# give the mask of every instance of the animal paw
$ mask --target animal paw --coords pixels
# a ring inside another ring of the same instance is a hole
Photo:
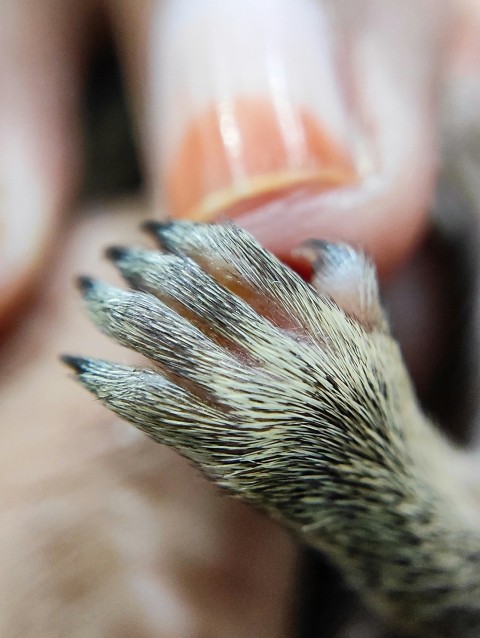
[[[262,248],[249,234],[232,225],[207,225],[184,222],[161,224],[151,222],[147,225],[163,252],[137,248],[110,248],[107,253],[131,288],[125,291],[86,277],[79,282],[89,315],[104,334],[147,357],[146,367],[130,367],[89,358],[65,357],[83,385],[108,407],[158,441],[171,446],[200,466],[217,484],[295,525],[312,525],[312,501],[318,504],[349,495],[352,482],[387,472],[392,451],[403,443],[392,416],[399,391],[386,360],[399,357],[395,344],[385,332],[372,264],[352,248],[323,243],[315,245],[316,290]],[[346,271],[353,282],[346,294]],[[346,310],[338,304],[347,299]]]
[[[461,477],[468,458],[447,445],[419,410],[398,349],[389,332],[381,307],[374,268],[367,258],[350,247],[315,241],[305,244],[298,252],[314,266],[311,286],[262,248],[249,234],[232,225],[207,225],[184,222],[161,224],[152,222],[146,226],[162,250],[114,247],[106,252],[130,286],[127,291],[84,277],[78,281],[90,316],[103,333],[146,357],[144,366],[132,367],[89,358],[64,356],[81,383],[104,404],[159,442],[173,447],[203,470],[219,486],[270,513],[315,546],[327,552],[349,580],[382,615],[422,636],[480,635],[479,539]],[[449,635],[438,629],[446,623],[462,629]]]

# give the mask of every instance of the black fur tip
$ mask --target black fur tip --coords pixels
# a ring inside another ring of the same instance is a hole
[[[149,234],[153,236],[157,243],[163,250],[170,251],[171,249],[170,243],[168,240],[168,232],[176,223],[171,221],[160,222],[152,220],[148,220],[142,224],[141,228]]]
[[[79,276],[76,281],[78,288],[83,295],[87,294],[87,293],[93,289],[95,285],[95,281],[93,278],[86,276]]]
[[[60,360],[77,374],[79,375],[83,373],[88,370],[89,364],[89,360],[85,358],[77,356],[69,355],[60,355]]]
[[[153,220],[147,220],[141,224],[141,230],[151,234],[155,235],[156,237],[160,235],[165,231],[169,230],[175,222],[168,221],[162,222],[157,221]]]
[[[105,251],[105,257],[109,260],[115,263],[125,258],[128,254],[128,249],[123,247],[115,246],[109,246]]]

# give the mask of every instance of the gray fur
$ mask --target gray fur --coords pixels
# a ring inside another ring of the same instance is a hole
[[[388,331],[380,306],[373,265],[352,249],[328,244],[314,244],[317,291],[259,246],[251,236],[232,225],[207,225],[182,223],[148,225],[166,253],[137,249],[112,249],[109,254],[134,290],[126,292],[92,280],[83,286],[88,312],[101,331],[150,359],[150,366],[137,369],[96,360],[66,357],[81,383],[104,404],[156,440],[173,447],[196,464],[221,487],[270,513],[309,543],[325,551],[372,606],[390,622],[422,636],[480,636],[480,514],[467,489],[471,458],[449,446],[420,412],[397,346]],[[338,280],[344,287],[345,260],[350,260],[347,269],[356,280],[348,291],[348,312],[339,307]]]

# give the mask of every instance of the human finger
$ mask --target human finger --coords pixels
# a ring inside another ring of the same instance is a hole
[[[293,246],[313,236],[354,242],[371,252],[381,269],[389,269],[412,249],[425,227],[435,171],[435,95],[449,3],[411,0],[394,7],[375,0],[329,4],[309,1],[269,0],[265,3],[207,0],[195,4],[184,0],[157,4],[153,23],[149,113],[151,172],[159,201],[172,216],[208,220],[221,216],[231,218],[249,230],[278,255],[287,259]]]

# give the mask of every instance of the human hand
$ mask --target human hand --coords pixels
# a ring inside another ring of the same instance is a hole
[[[94,44],[102,37],[101,14],[115,37],[129,89],[147,176],[155,194],[155,205],[175,215],[211,219],[221,211],[254,233],[261,242],[287,260],[291,248],[307,237],[315,236],[352,241],[370,252],[382,270],[393,268],[412,248],[425,228],[435,165],[435,96],[445,42],[445,26],[451,4],[429,0],[405,2],[394,10],[377,0],[330,4],[320,2],[271,0],[265,3],[207,0],[199,3],[110,0],[25,2],[4,3],[0,23],[0,174],[4,196],[0,217],[0,318],[15,311],[17,300],[35,280],[62,229],[62,220],[75,195],[81,170],[81,121],[82,75]]]

